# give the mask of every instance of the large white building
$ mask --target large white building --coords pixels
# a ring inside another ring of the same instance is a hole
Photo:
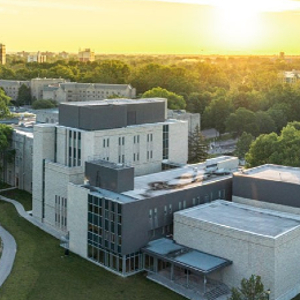
[[[276,211],[257,208],[246,205],[219,200],[175,213],[174,218],[174,240],[179,244],[232,261],[232,265],[220,271],[210,275],[209,279],[221,281],[230,287],[238,287],[243,278],[248,278],[253,274],[261,276],[265,289],[270,289],[270,299],[288,300],[296,296],[300,291],[300,273],[298,263],[300,256],[299,250],[300,244],[300,218],[296,215]]]
[[[184,165],[187,161],[188,144],[187,139],[188,126],[186,121],[166,120],[166,100],[157,98],[137,100],[119,99],[96,102],[66,103],[60,105],[59,124],[43,124],[34,126],[33,195],[33,215],[46,223],[66,231],[66,225],[58,224],[55,218],[55,210],[57,205],[66,205],[68,196],[67,186],[69,182],[77,184],[84,183],[85,163],[97,159],[101,159],[111,162],[134,167],[135,175],[141,175],[162,170],[162,163],[170,162]]]

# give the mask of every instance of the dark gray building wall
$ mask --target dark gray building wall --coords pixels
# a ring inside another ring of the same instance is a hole
[[[127,105],[127,109],[128,115],[135,113],[136,117],[136,121],[134,124],[129,118],[127,124],[127,125],[142,124],[147,123],[164,122],[165,120],[165,103],[163,102],[152,102],[154,103],[135,104],[131,104]]]
[[[98,164],[90,162],[85,162],[85,174],[91,186],[99,187],[105,189],[119,193],[130,190],[134,189],[134,167],[129,167],[112,168],[108,165],[113,165],[107,162],[108,166]]]
[[[232,187],[233,196],[236,196],[265,202],[286,205],[294,207],[300,207],[300,185],[286,182],[275,181],[269,180],[250,177],[246,175],[239,175],[233,175],[233,189]]]
[[[59,107],[59,124],[66,126],[75,128],[79,128],[79,122],[80,118],[79,107],[77,106],[71,106],[60,104]]]
[[[126,107],[121,105],[110,105],[104,106],[98,105],[100,106],[86,106],[80,107],[79,128],[87,130],[96,130],[105,129],[118,128],[125,127],[127,123],[127,116]]]
[[[87,130],[97,130],[117,128],[125,127],[129,125],[160,122],[165,121],[165,102],[154,102],[152,103],[143,103],[123,104],[117,105],[113,104],[101,105],[82,105],[82,106],[66,104],[60,104],[59,109],[59,124],[63,126],[72,127]]]
[[[154,240],[166,235],[162,233],[162,227],[170,225],[172,230],[173,224],[173,213],[179,210],[179,202],[182,202],[182,210],[183,208],[183,201],[186,200],[186,208],[193,207],[193,198],[196,199],[196,205],[201,204],[222,198],[222,199],[231,200],[232,186],[232,178],[227,178],[222,180],[205,185],[179,191],[173,190],[175,192],[139,201],[122,204],[122,254],[128,254],[139,251],[141,247],[145,246],[150,240]],[[157,218],[154,217],[154,209],[157,208]],[[152,209],[152,218],[149,218],[149,210]],[[169,207],[170,203],[172,206],[172,212],[170,212]],[[167,213],[165,216],[165,204],[167,207]],[[152,235],[153,230],[155,230],[155,235]]]

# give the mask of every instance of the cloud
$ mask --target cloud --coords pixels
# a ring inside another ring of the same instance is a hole
[[[15,7],[30,7],[43,8],[47,8],[65,10],[70,10],[91,11],[96,11],[103,10],[101,7],[97,6],[86,5],[70,4],[61,3],[53,2],[32,1],[4,0],[0,0],[0,5],[7,5]]]
[[[206,5],[223,8],[229,7],[233,7],[235,6],[258,11],[261,12],[272,12],[289,11],[300,10],[300,0],[140,0],[144,1],[167,2],[172,3],[193,4],[200,5]]]
[[[15,14],[13,15],[18,14],[18,11],[13,9],[9,9],[2,7],[0,7],[0,14]]]

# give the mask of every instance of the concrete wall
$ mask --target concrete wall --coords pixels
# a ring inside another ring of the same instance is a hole
[[[51,162],[46,162],[45,167],[45,215],[44,222],[51,226],[55,226],[55,195],[68,199],[68,192],[67,188],[69,183],[79,184],[83,183],[84,177],[84,171],[82,167],[77,167],[71,168],[58,164]]]
[[[24,84],[25,86],[30,87],[30,81],[22,81],[4,80],[0,80],[0,87],[2,87],[7,95],[13,99],[11,100],[16,100],[18,96],[18,92],[20,87]]]
[[[174,219],[174,240],[178,243],[202,251],[215,255],[220,256],[233,261],[231,266],[224,269],[222,273],[223,276],[222,281],[226,284],[234,287],[239,286],[242,278],[248,278],[253,274],[261,276],[265,289],[271,289],[270,299],[289,300],[298,294],[300,290],[300,272],[298,267],[298,263],[300,256],[299,250],[300,236],[300,228],[298,227],[277,236],[273,237],[253,234],[245,231],[241,231],[228,227],[193,218],[190,218],[185,215],[175,214]],[[282,213],[279,213],[269,210],[264,213],[280,215],[284,218],[290,218],[300,220],[300,217]]]
[[[70,183],[68,186],[68,208],[67,217],[68,221],[69,241],[69,246],[71,251],[87,259],[87,241],[88,207],[88,202],[87,202],[89,190],[72,184]]]
[[[33,155],[33,170],[32,177],[33,185],[32,192],[33,212],[33,216],[41,220],[43,216],[42,217],[43,198],[44,200],[43,191],[43,180],[44,176],[43,165],[43,159],[49,159],[54,160],[54,134],[55,130],[54,126],[48,125],[40,125],[34,127]]]
[[[4,160],[3,163],[3,171],[1,175],[3,181],[12,186],[17,186],[17,187],[26,191],[32,194],[32,166],[33,144],[33,134],[29,132],[26,132],[19,130],[14,129],[12,137],[12,147],[15,151],[15,156],[11,162]]]
[[[265,288],[272,291],[271,299],[274,299],[275,294],[273,292],[275,288],[275,241],[271,239],[248,234],[244,232],[239,232],[228,227],[224,227],[194,219],[179,214],[175,214],[174,219],[174,240],[178,243],[214,255],[220,256],[233,261],[233,264],[223,270],[223,282],[230,287],[235,287],[240,286],[240,283],[243,278],[248,278],[253,274],[261,276]]]
[[[300,259],[300,255],[299,251],[300,247],[300,231],[299,229],[290,233],[283,239],[278,242],[275,251],[275,276],[274,293],[276,298],[280,300],[289,300],[297,296],[300,292],[300,274],[299,267],[298,263]]]

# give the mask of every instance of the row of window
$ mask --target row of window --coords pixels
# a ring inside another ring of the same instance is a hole
[[[55,195],[55,226],[64,231],[68,230],[67,229],[67,198],[58,196],[59,195]]]
[[[188,207],[194,206],[198,205],[202,203],[206,203],[212,201],[216,199],[225,199],[225,189],[222,190],[219,190],[217,194],[213,195],[215,194],[212,191],[209,196],[209,194],[204,195],[203,201],[201,201],[201,197],[199,196],[192,198],[192,202],[191,205],[187,206],[187,201],[185,200],[179,201],[177,207],[173,206],[173,204],[164,205],[164,216],[170,215],[175,211],[179,211],[187,208]],[[158,210],[157,208],[153,208],[149,209],[149,218],[152,224],[154,223],[152,222],[157,220]]]
[[[68,165],[69,167],[80,166],[81,164],[81,132],[73,131],[74,130],[69,130],[69,135],[68,144],[69,148],[68,153]]]
[[[121,274],[129,274],[138,271],[142,269],[142,253],[134,253],[131,255],[122,256],[117,254],[114,254],[102,248],[97,247],[92,244],[88,243],[88,257],[92,260],[96,262]]]

